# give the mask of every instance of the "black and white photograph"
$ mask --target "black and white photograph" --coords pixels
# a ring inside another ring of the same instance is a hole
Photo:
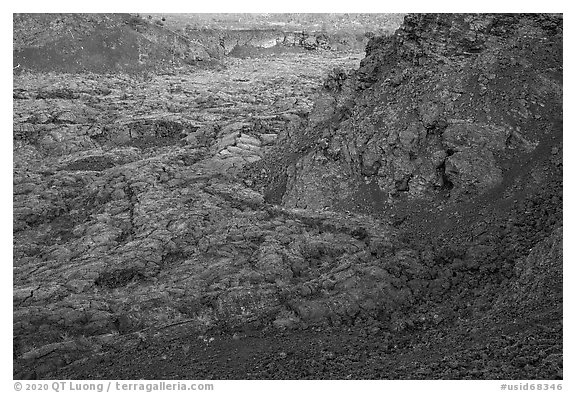
[[[156,390],[218,390],[218,381],[251,380],[494,381],[488,391],[529,390],[517,381],[530,381],[541,390],[562,390],[563,376],[563,13],[438,13],[330,12],[321,12],[56,13],[12,13],[12,152],[12,160],[12,378],[26,391],[32,380],[70,381],[60,391],[91,391],[89,381],[113,381],[111,392],[125,380],[165,381]]]

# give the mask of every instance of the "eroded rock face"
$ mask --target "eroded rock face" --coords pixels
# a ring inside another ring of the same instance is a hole
[[[411,15],[393,37],[371,39],[358,71],[345,78],[339,72],[332,75],[333,83],[326,82],[324,96],[316,102],[307,130],[302,133],[312,144],[287,170],[287,186],[283,201],[288,206],[307,205],[310,209],[334,205],[334,201],[347,197],[349,189],[358,189],[361,183],[376,183],[382,195],[427,199],[450,196],[452,200],[483,193],[503,184],[506,178],[505,160],[532,152],[558,124],[562,111],[562,74],[561,45],[562,19],[552,16],[462,15]],[[298,170],[316,162],[322,162],[326,170]],[[323,173],[323,187],[315,189],[312,185],[319,181],[319,173]]]
[[[184,30],[187,37],[194,43],[202,44],[210,55],[216,58],[222,58],[226,56],[239,57],[245,57],[279,53],[290,51],[327,51],[358,52],[362,51],[368,39],[365,34],[360,31],[339,32],[307,31],[284,31],[280,29],[232,29],[226,30],[193,28],[189,27]],[[393,30],[398,26],[391,23],[387,28]]]

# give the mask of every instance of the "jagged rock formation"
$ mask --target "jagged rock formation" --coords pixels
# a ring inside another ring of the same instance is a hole
[[[383,34],[392,34],[401,23],[402,14],[324,14],[320,13],[308,14],[283,14],[191,14],[149,15],[155,18],[166,17],[166,26],[176,31],[185,31],[190,40],[202,42],[208,47],[218,50],[221,56],[228,54],[242,56],[284,52],[288,49],[325,50],[352,51],[363,50],[367,41],[367,35],[376,33]]]
[[[239,57],[271,53],[281,53],[290,49],[313,50],[325,50],[354,52],[361,51],[365,46],[368,40],[365,34],[316,32],[298,31],[284,31],[275,29],[261,30],[223,30],[186,28],[186,35],[192,42],[196,42],[210,49],[211,56],[222,57],[227,55]]]
[[[409,17],[393,37],[381,37],[371,40],[360,68],[334,89],[328,90],[317,103],[307,130],[295,137],[307,139],[300,145],[309,145],[299,159],[289,165],[285,174],[286,190],[282,200],[286,206],[314,208],[333,207],[353,199],[354,191],[367,186],[375,191],[375,204],[397,196],[425,199],[448,196],[452,199],[484,193],[509,181],[506,161],[534,152],[537,147],[560,135],[562,107],[562,20],[551,16],[460,15],[417,15]]]
[[[500,305],[489,312],[491,320],[482,322],[508,330],[506,326],[545,320],[550,327],[538,333],[544,342],[562,341],[560,284],[561,278],[558,236],[562,217],[562,18],[551,15],[443,15],[409,15],[393,37],[376,37],[370,41],[359,69],[353,73],[336,68],[324,83],[325,88],[301,131],[281,135],[275,151],[254,165],[248,176],[268,201],[299,209],[361,212],[389,219],[414,259],[426,266],[427,257],[434,259],[432,266],[445,266],[448,282],[437,281],[444,273],[426,277],[406,276],[406,272],[399,273],[415,297],[411,310],[449,307],[467,321],[480,320],[494,300]],[[554,344],[546,364],[553,363],[550,373],[561,375],[559,346]],[[555,244],[550,254],[530,252],[540,242]],[[550,270],[543,278],[531,272],[539,262],[549,264]],[[542,359],[534,354],[520,365],[529,371]],[[526,344],[529,333],[525,332],[510,340],[520,347]],[[550,298],[551,309],[542,308],[541,298]],[[489,335],[484,327],[468,327],[474,331]],[[546,284],[553,288],[549,294],[544,293]]]
[[[310,32],[302,31],[298,32],[275,30],[230,30],[224,31],[187,29],[186,31],[191,40],[202,42],[209,41],[212,48],[218,48],[218,54],[222,56],[226,55],[239,56],[245,51],[251,51],[258,54],[257,49],[264,49],[259,53],[266,53],[265,49],[280,51],[284,48],[290,48],[310,50],[321,50],[358,51],[364,48],[368,40],[364,34],[339,34],[323,32]]]

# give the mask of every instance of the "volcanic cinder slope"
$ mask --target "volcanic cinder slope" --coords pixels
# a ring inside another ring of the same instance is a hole
[[[226,68],[148,77],[89,75],[71,76],[20,74],[14,85],[14,351],[16,376],[42,378],[459,378],[562,379],[562,16],[551,15],[408,15],[394,36],[371,38],[362,61],[332,52],[287,54],[256,59],[227,59]],[[258,74],[257,67],[276,74]]]
[[[135,16],[127,14],[14,14],[13,64],[19,72],[27,70],[38,71],[116,73],[139,72],[146,70],[159,71],[181,66],[214,60],[210,53],[210,49],[197,42],[191,42],[182,36]]]

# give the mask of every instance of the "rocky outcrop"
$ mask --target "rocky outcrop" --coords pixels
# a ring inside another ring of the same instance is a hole
[[[493,340],[499,354],[521,358],[502,370],[505,375],[530,375],[542,363],[554,377],[562,377],[562,337],[561,254],[562,192],[562,18],[554,15],[409,15],[394,36],[371,39],[358,71],[335,69],[331,72],[306,122],[298,129],[280,135],[278,145],[253,166],[254,189],[262,190],[265,200],[293,208],[321,211],[363,212],[390,221],[406,249],[394,251],[392,267],[407,267],[398,275],[410,291],[408,312],[401,317],[393,313],[386,328],[395,331],[418,331],[432,329],[445,318],[461,325],[470,341],[479,333],[487,340]],[[463,356],[467,363],[481,349],[477,348]],[[530,339],[546,351],[534,351]],[[454,366],[461,372],[467,375],[466,367]]]
[[[220,58],[227,56],[242,57],[263,55],[273,53],[281,53],[292,50],[321,51],[326,50],[353,53],[362,51],[368,40],[364,32],[348,32],[302,31],[286,31],[275,29],[261,30],[223,30],[186,28],[186,35],[191,41],[204,46],[212,56]]]
[[[300,153],[302,157],[285,168],[286,186],[283,202],[286,206],[317,208],[335,206],[365,184],[375,185],[382,202],[405,196],[414,199],[446,198],[454,200],[485,193],[509,181],[509,159],[533,153],[537,147],[561,129],[562,97],[562,19],[554,16],[460,15],[410,15],[393,37],[375,37],[367,44],[366,57],[357,71],[344,78],[341,72],[329,77],[323,97],[316,102],[308,128],[295,138],[308,138],[310,147]],[[321,180],[324,187],[315,186]]]

